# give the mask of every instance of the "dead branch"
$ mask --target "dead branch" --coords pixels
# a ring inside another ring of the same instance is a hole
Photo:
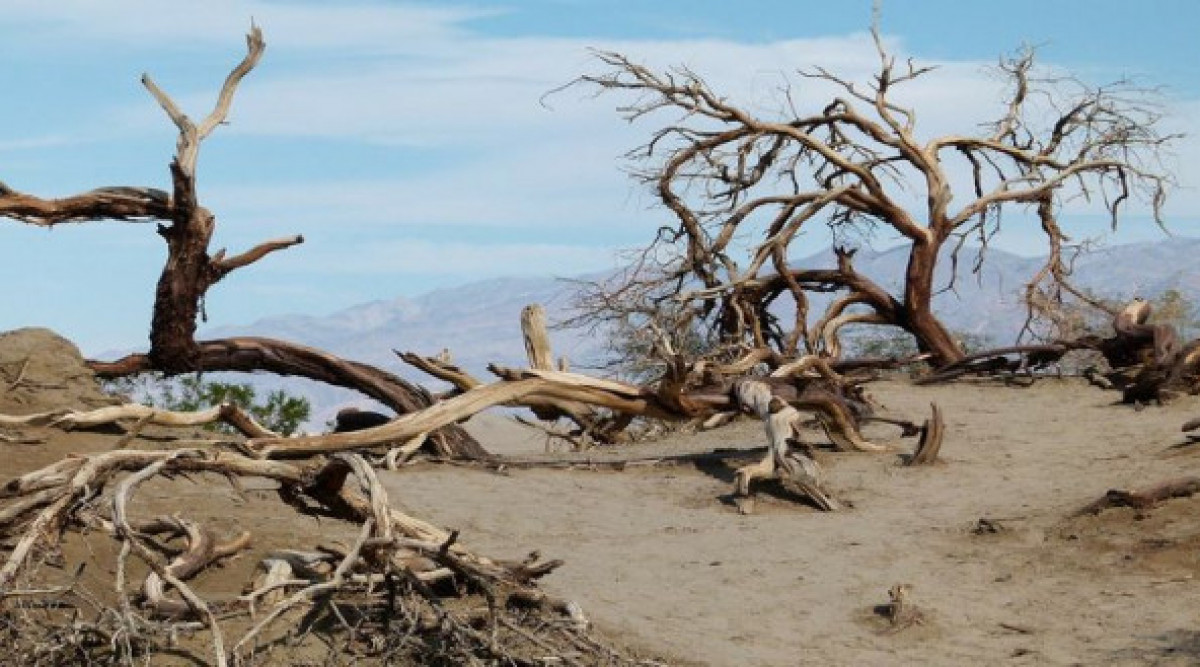
[[[356,390],[386,405],[401,414],[419,411],[432,404],[433,398],[426,391],[407,382],[395,375],[369,365],[344,359],[315,348],[273,339],[253,337],[236,337],[199,343],[200,361],[207,370],[252,372],[258,370],[284,375],[294,375]],[[491,456],[482,446],[452,422],[448,422],[428,441],[433,455],[481,459]],[[113,362],[88,362],[99,377],[116,377],[154,370],[154,362],[148,355],[134,354]]]
[[[1118,507],[1127,507],[1139,510],[1147,510],[1168,499],[1189,497],[1200,491],[1200,477],[1184,477],[1136,490],[1111,489],[1098,499],[1078,510],[1073,516],[1095,515],[1107,509]]]
[[[69,430],[94,428],[119,422],[123,420],[136,420],[140,425],[150,424],[172,427],[188,427],[223,422],[232,426],[247,437],[282,437],[260,424],[236,404],[226,403],[203,410],[188,412],[165,410],[139,404],[131,403],[83,412],[69,411],[65,412],[57,411],[20,416],[0,415],[0,425],[43,425]]]
[[[762,478],[779,480],[785,489],[824,511],[838,510],[841,506],[824,488],[822,471],[816,461],[803,453],[790,450],[789,441],[797,432],[798,412],[779,398],[771,396],[769,386],[758,382],[744,381],[737,390],[745,405],[755,410],[763,420],[768,441],[768,455],[758,463],[739,468],[735,475],[735,499],[742,514],[753,513],[753,504],[750,486],[753,480]]]

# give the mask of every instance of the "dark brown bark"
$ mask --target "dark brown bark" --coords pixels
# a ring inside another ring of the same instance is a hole
[[[168,257],[157,284],[151,326],[149,356],[158,371],[173,375],[201,370],[199,347],[195,340],[197,321],[201,313],[201,302],[209,287],[223,275],[208,256],[208,248],[215,225],[213,214],[195,202],[194,181],[176,161],[170,166],[175,188],[170,225],[159,225],[159,233],[168,245]]]
[[[931,361],[936,367],[956,362],[964,356],[964,352],[943,324],[933,315],[932,304],[933,278],[940,244],[932,242],[914,242],[906,270],[904,293],[903,314],[895,323],[913,334],[917,341],[919,350],[933,354]]]

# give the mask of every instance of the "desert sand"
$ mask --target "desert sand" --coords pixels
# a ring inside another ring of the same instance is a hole
[[[585,462],[762,447],[762,425],[748,420],[701,434],[676,434],[651,443],[555,454],[580,465],[570,469],[471,466],[423,463],[383,474],[392,503],[415,515],[461,532],[461,540],[478,553],[517,558],[532,550],[566,561],[541,587],[579,603],[600,634],[664,665],[1200,665],[1200,585],[1200,498],[1174,499],[1149,510],[1112,509],[1095,516],[1072,516],[1110,488],[1137,487],[1200,472],[1200,443],[1192,444],[1178,426],[1200,412],[1195,396],[1141,410],[1116,404],[1118,397],[1076,380],[1045,378],[1028,388],[974,380],[941,387],[918,387],[900,379],[877,382],[870,389],[887,413],[923,419],[934,401],[946,412],[947,431],[939,464],[905,468],[900,462],[913,443],[885,424],[868,426],[868,437],[897,447],[888,454],[833,452],[818,431],[806,433],[827,473],[829,489],[850,507],[826,514],[784,497],[760,491],[755,513],[742,516],[729,500],[733,468],[748,458],[721,463],[588,468]],[[145,512],[178,511],[227,531],[249,530],[255,534],[254,550],[196,582],[209,590],[238,589],[262,551],[301,540],[346,538],[351,527],[296,516],[261,489],[238,494],[228,486],[199,479],[154,483],[139,496]],[[0,442],[4,479],[57,460],[68,453],[110,448],[119,434],[25,430],[40,443]],[[103,403],[86,377],[54,378],[62,369],[29,368],[23,385],[0,396],[0,413],[31,412],[53,402]],[[467,426],[494,453],[516,458],[546,457],[546,438],[498,413],[473,418]],[[920,621],[896,628],[874,613],[894,584],[908,584]],[[165,448],[182,434],[148,430],[132,447]],[[11,383],[14,366],[0,354],[0,368]],[[88,573],[101,585],[104,571]]]

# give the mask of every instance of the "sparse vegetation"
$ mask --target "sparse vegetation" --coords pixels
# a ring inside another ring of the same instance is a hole
[[[107,392],[125,396],[149,406],[183,412],[192,412],[227,403],[233,404],[243,409],[261,425],[283,435],[293,435],[308,419],[311,413],[311,402],[306,398],[291,395],[281,389],[269,392],[264,400],[259,400],[254,386],[243,383],[228,383],[205,380],[199,373],[170,379],[151,375],[144,375],[112,379],[105,382]],[[228,424],[214,423],[205,427],[226,432],[234,432]]]

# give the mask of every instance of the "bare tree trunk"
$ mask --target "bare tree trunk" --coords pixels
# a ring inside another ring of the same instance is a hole
[[[525,306],[522,311],[520,320],[528,359],[531,368],[539,370],[554,370],[552,349],[548,332],[545,310],[541,305],[536,303]]]
[[[172,375],[201,370],[199,347],[195,340],[197,318],[203,314],[201,304],[207,289],[223,275],[207,252],[215,224],[214,216],[195,201],[194,176],[189,176],[177,161],[172,161],[171,170],[174,186],[174,202],[171,225],[159,225],[159,232],[168,245],[168,257],[157,284],[151,330],[149,356],[159,371]]]
[[[932,312],[932,293],[934,272],[940,244],[932,242],[914,242],[906,270],[905,293],[901,326],[913,334],[920,350],[934,355],[932,361],[935,366],[942,366],[960,360],[965,354],[950,333]]]

